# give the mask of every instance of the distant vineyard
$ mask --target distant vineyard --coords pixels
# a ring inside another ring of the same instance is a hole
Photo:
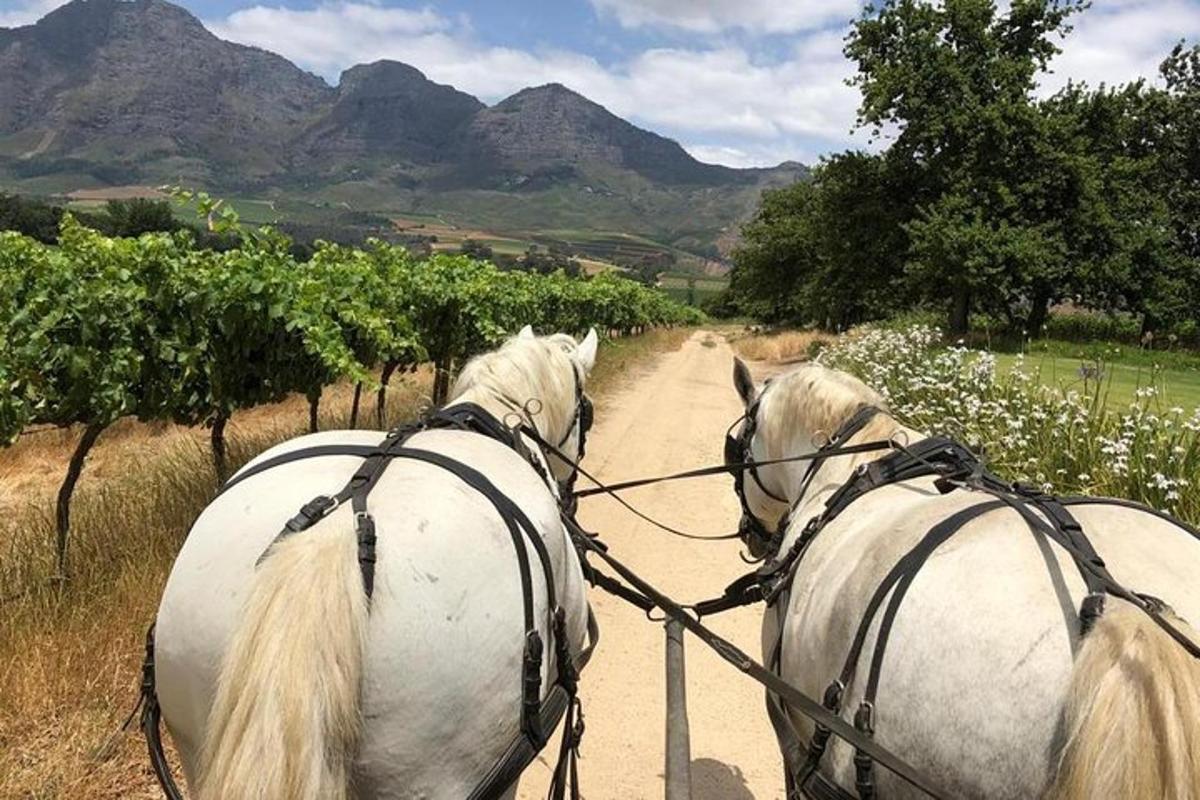
[[[391,375],[425,361],[435,365],[435,400],[444,400],[452,372],[469,356],[492,347],[527,323],[540,331],[580,332],[592,325],[605,334],[626,334],[650,327],[698,322],[698,313],[649,288],[608,273],[586,280],[499,270],[488,263],[440,253],[420,262],[402,248],[376,242],[361,250],[322,243],[310,261],[298,262],[290,255],[287,238],[267,230],[244,236],[240,247],[224,252],[197,249],[189,233],[151,234],[135,239],[108,238],[68,218],[64,219],[58,246],[48,246],[14,233],[0,233],[0,442],[10,442],[30,424],[81,425],[85,430],[59,500],[59,535],[66,536],[71,491],[89,447],[106,427],[124,416],[212,426],[215,460],[222,471],[224,425],[234,411],[301,393],[309,397],[314,417],[323,387],[346,379],[383,393]]]

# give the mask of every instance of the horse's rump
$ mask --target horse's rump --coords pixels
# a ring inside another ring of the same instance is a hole
[[[947,792],[964,797],[1027,797],[1041,793],[1057,765],[1056,755],[1065,740],[1063,710],[1080,640],[1078,612],[1086,591],[1078,569],[1064,550],[1030,528],[1016,512],[1002,507],[976,518],[934,551],[917,575],[900,608],[883,660],[875,719],[876,737],[900,755],[922,764]],[[991,501],[990,495],[957,491],[941,496],[927,479],[878,489],[861,498],[817,537],[799,566],[787,614],[783,648],[783,675],[818,697],[839,674],[869,599],[889,569],[938,523],[970,505]],[[1115,578],[1127,587],[1161,596],[1185,619],[1200,619],[1200,543],[1182,529],[1155,516],[1123,507],[1070,506]],[[876,614],[842,707],[852,714],[861,700],[881,615]],[[851,749],[834,742],[826,758],[843,787],[855,785]],[[875,770],[882,793],[904,797],[911,791],[883,770]],[[805,740],[812,727],[799,717],[793,721]]]
[[[429,464],[399,458],[389,466],[368,499],[377,527],[375,590],[370,602],[361,695],[364,724],[355,772],[356,789],[369,796],[386,795],[388,786],[434,797],[466,796],[483,776],[502,752],[519,730],[523,646],[522,595],[511,537],[491,503],[452,474]],[[335,493],[362,462],[346,457],[325,457],[282,465],[234,487],[203,512],[180,555],[163,598],[158,625],[159,696],[191,779],[196,748],[214,690],[219,665],[253,578],[254,564],[286,521],[316,495]],[[572,652],[578,652],[584,637],[586,606],[577,558],[562,530],[555,499],[539,476],[512,449],[473,433],[436,431],[418,434],[410,443],[465,462],[483,473],[530,517],[550,552],[559,602],[567,612]],[[260,460],[288,449],[340,442],[377,445],[383,433],[342,431],[304,437],[264,453]],[[546,627],[545,589],[538,569],[533,584],[539,629],[545,642],[553,641]],[[333,525],[349,508],[336,510],[322,525]],[[547,656],[543,687],[553,682]]]

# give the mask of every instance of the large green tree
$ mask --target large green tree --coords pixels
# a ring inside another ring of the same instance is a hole
[[[1029,322],[1037,325],[1069,265],[1056,194],[1066,162],[1049,120],[1033,97],[1036,81],[1058,49],[1056,41],[1068,31],[1067,19],[1086,5],[1076,0],[1017,0],[1002,14],[992,0],[888,0],[879,9],[868,8],[848,37],[845,52],[859,67],[853,82],[862,93],[858,124],[894,138],[885,156],[893,169],[906,171],[914,179],[908,184],[917,213],[907,227],[910,238],[910,270],[931,296],[950,297],[950,328],[965,331],[972,307],[1011,311],[1017,299],[1027,304]]]
[[[841,328],[899,309],[905,296],[901,272],[908,239],[901,225],[911,212],[900,172],[889,174],[887,162],[877,156],[852,151],[831,157],[815,170],[811,181],[766,193],[758,213],[744,229],[742,241],[736,252],[732,289],[744,309],[767,321],[815,322],[829,328]]]

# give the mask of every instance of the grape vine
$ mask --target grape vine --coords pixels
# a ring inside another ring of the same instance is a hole
[[[198,248],[188,231],[144,235],[135,239],[108,238],[64,216],[58,246],[49,246],[12,232],[0,232],[0,444],[11,443],[29,424],[80,425],[84,431],[59,494],[56,545],[60,577],[66,575],[70,498],[88,452],[107,426],[125,416],[210,427],[217,477],[225,475],[224,425],[235,411],[301,393],[310,399],[314,426],[322,388],[345,379],[378,391],[380,409],[388,378],[427,360],[435,367],[434,403],[444,402],[452,374],[472,355],[492,347],[528,323],[540,331],[582,332],[592,325],[606,335],[624,335],[656,326],[698,323],[703,315],[650,288],[608,273],[585,279],[498,270],[493,264],[443,253],[418,261],[403,248],[376,241],[361,250],[323,243],[307,263],[294,260],[284,236],[267,229],[243,232],[240,247],[222,252]],[[237,218],[210,198],[198,196],[199,208],[214,227],[237,226]]]

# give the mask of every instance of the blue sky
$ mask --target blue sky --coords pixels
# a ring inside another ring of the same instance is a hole
[[[739,166],[774,164],[789,159],[813,163],[821,154],[867,143],[865,135],[851,133],[858,95],[843,82],[853,72],[839,51],[849,20],[859,12],[861,0],[509,0],[498,2],[455,0],[181,0],[220,37],[273,50],[336,84],[340,71],[356,63],[391,58],[413,64],[435,80],[453,85],[491,103],[529,85],[560,81],[637,124],[676,139],[699,159]],[[1116,83],[1154,74],[1157,64],[1179,38],[1200,41],[1200,0],[1095,0],[1093,8],[1080,16],[1042,90],[1048,93],[1070,79]],[[30,23],[64,0],[0,0],[0,27]]]

